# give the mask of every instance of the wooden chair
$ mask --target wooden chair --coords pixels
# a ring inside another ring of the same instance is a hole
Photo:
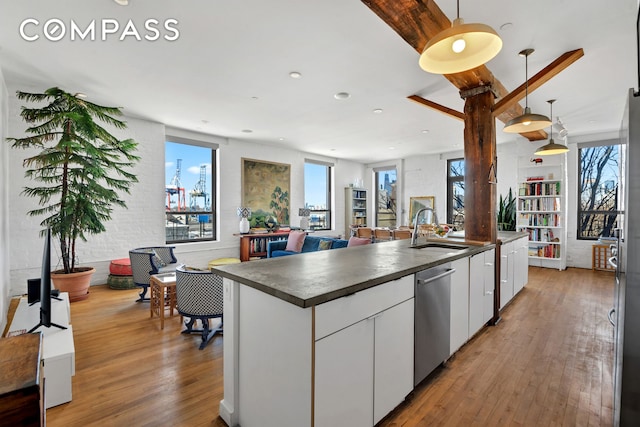
[[[392,232],[388,229],[378,228],[373,229],[374,235],[374,240],[377,242],[389,241],[393,239],[392,234]]]
[[[223,323],[223,284],[222,277],[207,270],[202,271],[190,269],[187,267],[181,266],[176,269],[176,286],[177,308],[181,316],[189,317],[189,321],[185,323],[186,329],[182,331],[183,334],[200,333],[202,340],[199,349],[203,349],[217,332],[222,332]],[[220,318],[220,325],[214,329],[209,329],[209,321],[213,318]],[[196,320],[200,320],[202,324],[202,329],[193,329]]]
[[[409,239],[411,238],[412,232],[410,229],[406,228],[407,229],[399,229],[393,230],[393,240]]]
[[[367,238],[372,239],[373,237],[373,231],[371,228],[367,227],[358,227],[356,230],[356,237],[363,238]]]

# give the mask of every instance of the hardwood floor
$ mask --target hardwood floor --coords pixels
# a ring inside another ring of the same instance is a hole
[[[486,328],[413,392],[406,401],[381,422],[380,426],[494,426],[511,425],[534,426],[606,426],[612,424],[612,328],[606,317],[613,300],[613,278],[611,273],[574,269],[564,271],[530,268],[529,284],[504,311],[501,322],[495,327]],[[76,374],[73,380],[73,401],[47,410],[47,419],[49,427],[88,426],[225,426],[218,416],[218,404],[222,397],[222,355],[223,337],[218,337],[203,351],[198,351],[199,337],[180,334],[179,317],[167,318],[162,332],[157,318],[149,319],[149,305],[135,303],[137,290],[112,290],[105,286],[92,287],[90,299],[71,304],[76,352]]]

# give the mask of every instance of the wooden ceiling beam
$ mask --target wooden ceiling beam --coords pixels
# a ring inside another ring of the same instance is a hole
[[[420,54],[423,50],[428,41],[441,31],[451,26],[451,22],[433,0],[360,0],[394,30],[402,38]],[[506,88],[497,80],[486,66],[482,66],[459,73],[444,75],[456,88],[462,91],[491,84],[497,97],[501,99],[509,94]],[[494,116],[504,123],[524,113],[524,109],[517,103],[512,103],[503,113]],[[547,134],[543,130],[534,132],[529,132],[522,135],[533,141],[546,139]]]
[[[464,113],[458,111],[426,99],[421,97],[417,95],[412,95],[407,97],[410,100],[443,113],[459,120],[464,121],[465,117]]]
[[[584,55],[584,50],[581,48],[575,50],[566,52],[559,57],[528,80],[528,92],[531,93],[572,64]],[[494,115],[498,116],[508,109],[511,105],[517,103],[526,96],[527,88],[527,81],[506,95],[496,102],[493,108]]]

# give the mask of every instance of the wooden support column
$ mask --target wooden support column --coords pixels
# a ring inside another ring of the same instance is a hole
[[[492,114],[492,108],[494,104],[494,95],[489,86],[484,86],[460,93],[465,100],[464,112],[465,114],[464,143],[465,173],[465,193],[464,197],[465,215],[465,238],[471,240],[496,242],[497,234],[496,201],[496,171],[497,165],[495,127],[495,120]]]

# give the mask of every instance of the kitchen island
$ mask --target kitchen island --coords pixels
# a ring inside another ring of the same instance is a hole
[[[454,261],[478,257],[491,275],[483,283],[492,283],[489,296],[492,301],[494,244],[482,244],[458,249],[438,247],[410,248],[407,239],[375,244],[216,267],[212,270],[224,278],[225,329],[224,338],[224,398],[220,403],[220,416],[231,426],[273,426],[374,425],[403,400],[413,387],[413,324],[414,273]],[[478,276],[483,277],[482,272],[469,272],[465,280]],[[418,246],[428,243],[422,238]]]

